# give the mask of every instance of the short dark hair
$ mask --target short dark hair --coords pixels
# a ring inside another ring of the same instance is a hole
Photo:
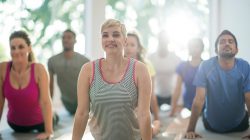
[[[63,32],[66,33],[64,32],[69,32],[73,34],[74,38],[76,38],[76,36],[75,32],[70,29],[67,29]]]
[[[235,42],[236,46],[237,49],[238,45],[237,40],[234,34],[228,30],[223,30],[219,35],[216,40],[215,43],[215,50],[217,53],[217,47],[219,42],[219,38],[223,35],[231,35],[233,38]]]

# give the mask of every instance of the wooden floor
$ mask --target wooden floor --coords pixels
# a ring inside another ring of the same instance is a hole
[[[172,118],[168,117],[168,112],[166,111],[161,111],[160,113],[161,125],[161,130],[159,134],[155,137],[154,136],[153,140],[179,140],[183,139],[183,134],[185,133],[186,129],[189,119],[187,116],[179,114],[177,117]],[[55,130],[54,140],[70,140],[72,135],[73,121],[73,116],[69,115],[66,111],[62,105],[57,106],[57,112],[60,116],[60,120],[58,125]],[[6,107],[5,107],[0,126],[0,139],[5,140],[34,140],[37,134],[30,133],[26,134],[20,133],[16,133],[11,130],[6,122]],[[243,136],[248,133],[250,134],[250,130],[240,133],[236,133],[224,134],[224,135],[212,133],[208,131],[205,130],[201,121],[201,119],[199,119],[196,129],[199,134],[203,136],[202,140],[240,140],[242,136]],[[90,133],[88,128],[87,128],[83,139],[86,140],[93,140],[93,138]]]

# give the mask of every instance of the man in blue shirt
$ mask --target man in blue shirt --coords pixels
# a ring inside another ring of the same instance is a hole
[[[240,132],[248,129],[249,125],[248,119],[249,113],[245,109],[245,103],[249,111],[250,107],[250,68],[248,63],[244,60],[239,58],[234,58],[238,51],[237,41],[234,35],[228,30],[224,30],[218,37],[215,43],[215,51],[217,56],[213,57],[208,60],[204,61],[200,66],[197,74],[195,78],[193,83],[196,87],[196,95],[192,107],[192,112],[185,138],[192,139],[202,137],[195,132],[195,127],[200,114],[205,103],[203,114],[203,122],[206,129],[213,132],[219,133]],[[250,135],[243,137],[246,138],[250,138]]]

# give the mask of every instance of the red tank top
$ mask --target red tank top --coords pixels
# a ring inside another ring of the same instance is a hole
[[[7,99],[8,103],[8,108],[9,108],[7,116],[7,120],[12,123],[18,125],[25,126],[29,126],[38,124],[43,123],[43,120],[41,108],[39,102],[39,88],[35,80],[34,63],[31,65],[30,76],[29,84],[24,88],[22,89],[17,89],[13,88],[10,82],[10,72],[12,64],[12,62],[9,62],[7,66],[6,76],[3,85],[3,94],[6,99]]]

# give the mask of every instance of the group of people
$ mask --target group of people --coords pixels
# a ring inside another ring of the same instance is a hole
[[[201,113],[205,129],[217,133],[240,132],[248,129],[249,123],[250,95],[250,67],[247,61],[235,57],[238,51],[238,46],[236,38],[230,31],[224,30],[218,37],[215,43],[215,51],[217,56],[202,61],[201,56],[204,46],[203,41],[199,38],[193,38],[188,42],[189,59],[183,62],[176,56],[167,50],[168,41],[165,36],[165,31],[159,34],[159,44],[156,53],[145,59],[143,47],[138,32],[127,32],[124,24],[115,19],[108,19],[101,25],[101,32],[102,48],[105,53],[105,57],[92,61],[73,50],[76,42],[76,34],[70,30],[64,31],[62,39],[63,52],[50,58],[48,62],[48,74],[43,65],[34,62],[30,39],[24,31],[17,31],[11,34],[9,41],[12,61],[0,63],[0,101],[0,114],[2,114],[4,103],[6,98],[9,108],[7,117],[8,125],[17,132],[29,132],[33,130],[41,132],[36,138],[41,139],[47,139],[53,135],[53,124],[56,120],[52,107],[52,99],[54,91],[54,80],[56,75],[57,83],[62,94],[61,99],[67,111],[74,116],[74,122],[72,136],[72,140],[79,140],[83,137],[87,124],[95,140],[107,139],[114,140],[151,140],[160,130],[159,111],[159,105],[166,103],[171,105],[170,116],[174,116],[177,111],[179,98],[182,92],[183,106],[192,111],[185,138],[192,139],[202,137],[195,132],[195,127]],[[250,138],[249,134],[243,138]]]

